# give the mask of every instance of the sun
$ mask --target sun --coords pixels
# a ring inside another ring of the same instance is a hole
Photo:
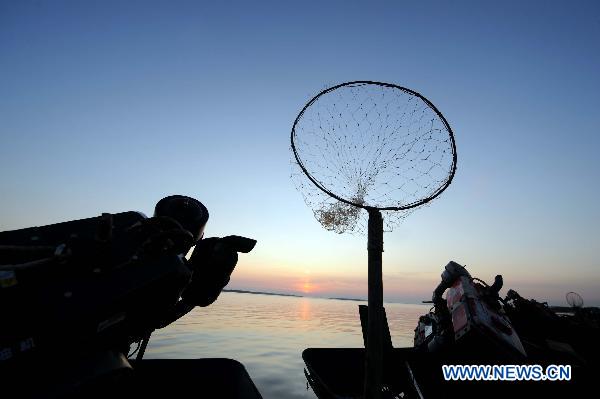
[[[301,291],[304,293],[312,293],[314,289],[314,285],[307,281],[308,282],[304,282],[301,286]]]
[[[307,281],[303,284],[302,285],[302,292],[306,293],[304,294],[309,294],[311,293],[313,288],[312,284]]]

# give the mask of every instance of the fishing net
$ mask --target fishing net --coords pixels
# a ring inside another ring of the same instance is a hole
[[[380,209],[383,214],[386,231],[390,231],[415,208],[424,205],[441,193],[451,183],[456,167],[456,152],[453,134],[445,119],[433,105],[418,93],[395,85],[376,82],[350,82],[325,90],[312,99],[299,114],[292,130],[292,179],[316,218],[325,229],[338,232],[365,232],[367,213],[362,209]]]
[[[582,298],[578,293],[572,292],[568,292],[566,295],[566,299],[568,304],[572,307],[577,308],[583,307],[583,303],[584,303]]]

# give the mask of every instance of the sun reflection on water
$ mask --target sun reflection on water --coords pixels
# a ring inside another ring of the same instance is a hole
[[[311,319],[311,307],[310,300],[307,298],[302,298],[300,302],[300,319],[304,321],[307,321]]]

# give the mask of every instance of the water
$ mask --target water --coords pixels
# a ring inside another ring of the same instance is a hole
[[[223,357],[235,359],[243,363],[265,399],[286,398],[316,398],[312,392],[306,389],[306,382],[303,372],[304,364],[300,355],[304,349],[310,347],[363,347],[358,308],[359,302],[311,298],[304,298],[224,292],[214,304],[206,308],[198,308],[168,327],[153,333],[145,358],[184,358]],[[421,305],[385,304],[394,347],[412,346],[413,332],[419,316],[427,311],[429,307]]]

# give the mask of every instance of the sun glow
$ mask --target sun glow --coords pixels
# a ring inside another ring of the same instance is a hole
[[[314,290],[314,285],[307,281],[308,282],[304,282],[301,287],[301,291],[305,293],[312,293]]]

